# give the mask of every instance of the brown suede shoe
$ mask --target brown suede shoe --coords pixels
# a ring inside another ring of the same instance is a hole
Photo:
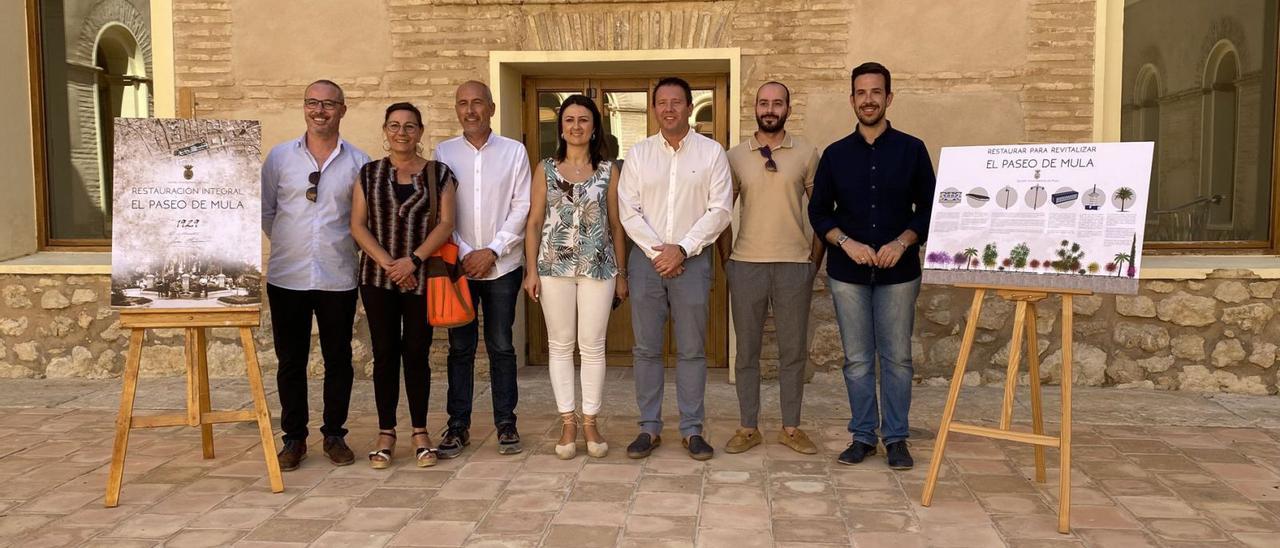
[[[289,471],[296,470],[299,466],[300,462],[306,458],[306,445],[304,440],[285,440],[282,449],[277,455],[280,469],[283,471]]]
[[[802,454],[816,454],[818,449],[805,432],[797,428],[793,434],[788,434],[786,430],[782,429],[779,433],[778,438],[778,442]]]
[[[354,453],[347,445],[343,437],[333,436],[326,436],[323,442],[323,449],[325,454],[334,465],[341,466],[351,465],[354,461]]]
[[[742,453],[762,443],[764,439],[758,429],[746,430],[739,428],[727,443],[725,448],[725,452],[731,454]]]

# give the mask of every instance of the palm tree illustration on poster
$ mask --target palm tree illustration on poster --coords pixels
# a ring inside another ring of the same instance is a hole
[[[1142,248],[1153,145],[1149,142],[1119,143],[1027,144],[943,148],[940,157],[928,239],[924,250],[925,283],[952,284],[963,283],[1045,288],[1084,289],[1101,293],[1135,293],[1142,260]]]

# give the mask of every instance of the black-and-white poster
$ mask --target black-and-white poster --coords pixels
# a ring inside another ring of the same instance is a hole
[[[261,126],[257,121],[117,118],[115,122],[113,235],[112,242],[112,306],[124,307],[217,308],[260,305],[262,290],[260,175]]]

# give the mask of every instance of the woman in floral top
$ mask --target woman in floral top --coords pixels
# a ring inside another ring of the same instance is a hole
[[[532,299],[541,304],[548,334],[550,378],[564,427],[555,454],[564,460],[575,456],[577,431],[573,355],[576,342],[582,360],[581,375],[583,406],[582,424],[589,456],[600,457],[607,455],[608,445],[596,428],[596,417],[600,411],[605,373],[606,329],[613,304],[627,297],[627,272],[616,258],[625,256],[625,238],[618,213],[617,190],[618,166],[603,159],[605,135],[599,111],[591,99],[579,94],[566,98],[558,110],[560,135],[555,156],[539,162],[532,176],[530,210],[525,238],[526,275],[522,286]]]

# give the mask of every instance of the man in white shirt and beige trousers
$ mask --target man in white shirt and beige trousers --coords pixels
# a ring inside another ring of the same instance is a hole
[[[665,325],[669,316],[673,321],[678,357],[676,369],[680,435],[684,446],[695,460],[710,460],[714,452],[703,433],[706,374],[705,343],[714,243],[732,219],[732,182],[726,154],[720,144],[691,130],[689,121],[692,111],[692,92],[687,82],[678,78],[660,79],[654,90],[653,103],[661,131],[634,145],[627,155],[620,179],[619,202],[623,227],[636,245],[628,258],[635,342],[633,370],[642,431],[628,448],[629,458],[645,458],[661,443]]]

